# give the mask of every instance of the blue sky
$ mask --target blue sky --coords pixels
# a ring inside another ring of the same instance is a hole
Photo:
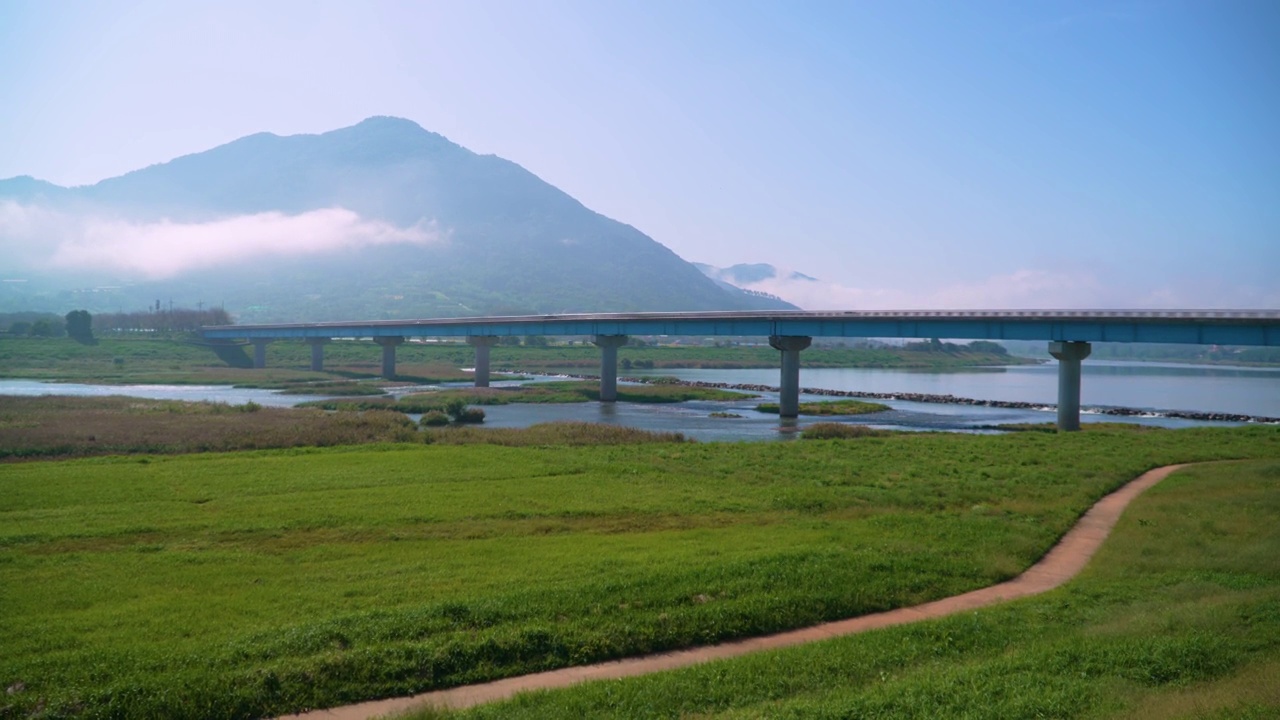
[[[767,262],[818,277],[823,282],[764,285],[809,307],[1280,307],[1280,2],[1194,2],[572,2],[57,2],[0,0],[0,177],[31,175],[65,185],[89,183],[258,132],[323,132],[379,114],[404,116],[471,149],[512,159],[600,212],[637,227],[687,259],[718,264]]]

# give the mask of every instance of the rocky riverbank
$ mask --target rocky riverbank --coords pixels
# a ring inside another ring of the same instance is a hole
[[[1016,401],[987,400],[935,394],[913,393],[881,393],[833,390],[818,388],[801,388],[801,393],[811,395],[889,400],[1035,410],[1055,410],[1057,405]],[[1189,420],[1280,424],[1280,418],[1227,413],[1171,410],[1151,410],[1106,406],[1082,406],[1082,412],[1115,416],[1176,418]],[[686,384],[712,388],[764,392],[778,392],[779,388],[765,385],[701,382],[695,381]],[[643,383],[642,377],[633,379]]]
[[[860,398],[1003,408],[1052,411],[1057,405],[1017,401],[988,400],[960,397],[947,394],[858,392],[817,388],[801,388],[801,393],[822,396]],[[1140,417],[1157,417],[1207,421],[1251,423],[1280,424],[1280,418],[1227,413],[1177,410],[1152,410],[1107,406],[1082,406],[1082,412],[1113,416]],[[697,381],[683,381],[679,384],[710,388],[756,392],[779,392],[778,386]],[[627,382],[652,383],[652,378],[621,378]]]
[[[961,397],[947,394],[934,394],[903,392],[899,393],[883,393],[835,390],[820,388],[800,388],[801,393],[819,396],[896,400],[914,402],[1047,411],[1056,410],[1056,405],[1018,401],[987,400]],[[1153,410],[1108,406],[1081,406],[1082,412],[1109,416],[1167,418],[1207,421],[1274,424],[1280,424],[1280,417],[1257,416],[1229,413],[1175,410]],[[663,384],[677,384],[697,387],[754,392],[779,392],[779,387],[757,384],[692,381],[676,381],[670,378],[664,378],[659,381]],[[648,384],[653,384],[656,379],[651,377],[620,377],[620,381]],[[599,379],[594,375],[574,375],[565,376],[580,379]]]

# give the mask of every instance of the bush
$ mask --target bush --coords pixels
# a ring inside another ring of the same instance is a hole
[[[420,426],[425,427],[444,426],[449,424],[450,420],[447,414],[439,410],[432,410],[423,414],[420,421]]]
[[[887,431],[871,428],[865,425],[840,423],[816,423],[803,429],[802,439],[842,439],[866,437],[874,437],[888,435]]]
[[[609,445],[652,443],[676,443],[693,442],[680,433],[646,431],[634,428],[596,423],[568,422],[540,423],[526,428],[508,428],[490,429],[467,427],[431,428],[425,437],[428,443],[451,444],[489,444],[509,446],[564,446]]]
[[[448,399],[445,403],[444,408],[445,413],[458,422],[459,417],[467,410],[466,404],[466,400],[457,397]]]
[[[468,407],[463,409],[453,416],[456,423],[483,423],[486,415],[483,409],[479,408],[472,408]]]

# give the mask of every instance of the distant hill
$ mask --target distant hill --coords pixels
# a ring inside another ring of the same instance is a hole
[[[513,162],[491,155],[478,155],[403,118],[378,117],[324,134],[281,137],[265,132],[84,187],[64,188],[27,177],[0,181],[0,251],[11,256],[0,282],[0,310],[135,310],[161,303],[223,305],[241,321],[302,321],[528,313],[794,308],[791,304],[718,284],[638,229],[600,215]]]

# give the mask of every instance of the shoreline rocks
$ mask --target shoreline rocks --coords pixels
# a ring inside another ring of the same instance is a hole
[[[986,400],[960,397],[947,394],[934,394],[903,392],[895,393],[883,393],[807,388],[801,387],[800,393],[819,396],[860,398],[1015,409],[1047,411],[1056,411],[1056,404],[1036,403],[1021,401]],[[1081,406],[1082,413],[1124,417],[1142,417],[1267,424],[1280,424],[1280,417],[1255,416],[1241,414],[1201,411],[1165,410],[1151,410],[1110,406]],[[680,381],[676,384],[705,388],[775,393],[780,391],[777,386],[754,384],[695,381]],[[618,377],[622,381],[652,385],[654,379],[641,377]],[[583,375],[573,374],[563,376],[576,379],[598,379],[598,375]]]
[[[1056,404],[1051,404],[1016,401],[986,400],[946,395],[904,392],[884,393],[807,388],[802,387],[799,392],[809,395],[907,401],[914,402],[1049,411],[1056,410]],[[1156,417],[1208,421],[1272,424],[1280,424],[1280,418],[1216,412],[1172,410],[1149,410],[1110,406],[1082,406],[1082,412],[1103,415],[1129,417]],[[779,388],[775,386],[697,381],[689,381],[681,384],[710,388],[759,392],[778,392]],[[646,378],[624,378],[629,381],[645,383]]]

